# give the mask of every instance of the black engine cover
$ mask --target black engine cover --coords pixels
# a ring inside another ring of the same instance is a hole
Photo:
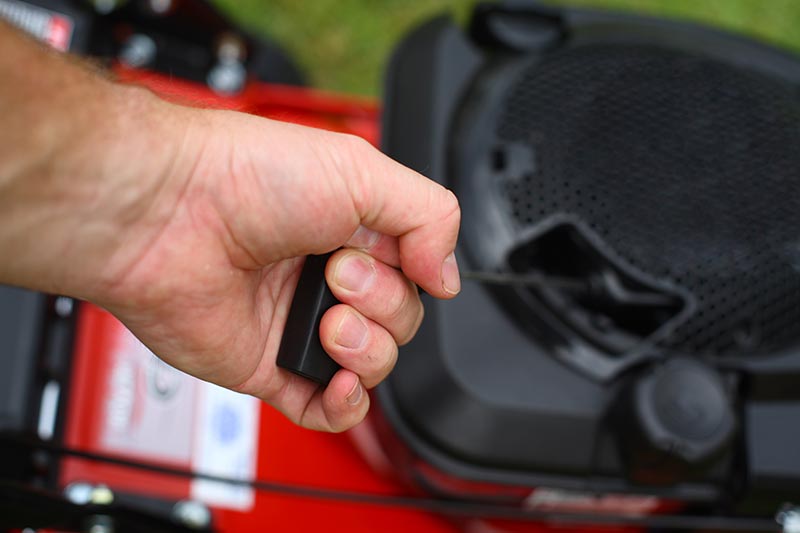
[[[586,290],[576,292],[558,287],[492,286],[465,279],[461,295],[449,303],[426,298],[427,317],[417,338],[402,351],[396,370],[379,392],[380,407],[413,451],[450,473],[474,480],[655,494],[695,501],[733,500],[771,505],[800,491],[800,458],[792,443],[798,435],[800,368],[800,221],[800,61],[785,52],[698,25],[593,11],[509,5],[478,6],[468,35],[445,18],[432,21],[412,34],[397,51],[388,75],[384,122],[384,151],[457,192],[464,212],[458,258],[462,269],[556,277],[585,282]],[[646,406],[620,407],[621,402],[648,402],[644,382],[666,372],[671,383],[653,400],[670,421],[669,405],[682,410],[680,427],[707,427],[692,418],[711,411],[720,422],[685,440],[659,439]],[[714,392],[683,401],[697,383],[713,384]],[[676,355],[687,362],[679,371],[668,368]],[[630,461],[630,456],[665,459],[653,463]],[[702,405],[710,397],[716,402],[713,411]]]

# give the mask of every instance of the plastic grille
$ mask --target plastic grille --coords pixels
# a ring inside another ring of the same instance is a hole
[[[597,45],[566,50],[528,68],[513,85],[496,128],[502,143],[523,143],[533,149],[535,169],[523,176],[504,177],[502,186],[516,225],[526,227],[554,213],[570,213],[583,219],[625,261],[647,274],[676,283],[694,293],[698,311],[666,342],[671,348],[692,353],[743,354],[770,351],[796,342],[800,336],[800,104],[794,86],[709,59],[659,48]]]

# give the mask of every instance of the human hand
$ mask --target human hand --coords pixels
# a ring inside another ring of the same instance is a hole
[[[188,109],[163,102],[144,90],[116,85],[77,60],[53,53],[0,21],[0,68],[0,113],[5,119],[0,135],[0,282],[88,299],[111,310],[156,354],[176,367],[205,380],[262,398],[302,426],[331,431],[345,430],[363,419],[370,401],[363,389],[375,386],[394,367],[398,345],[410,340],[424,313],[413,281],[434,296],[450,298],[461,288],[454,256],[460,213],[454,194],[387,158],[360,139],[229,112]],[[304,256],[344,247],[330,258],[325,277],[340,302],[323,316],[320,333],[323,346],[342,367],[325,389],[275,366],[276,355]]]
[[[435,297],[450,298],[461,288],[454,254],[460,215],[457,199],[449,191],[387,158],[361,139],[230,112],[191,109],[169,104],[140,89],[118,86],[77,62],[46,49],[0,22],[0,48],[14,52],[0,56],[0,110],[5,122],[0,134],[0,282],[87,299],[111,310],[160,358],[191,375],[266,400],[299,425],[336,432],[353,426],[364,417],[370,400],[363,390],[379,383],[395,365],[397,346],[411,339],[424,314],[414,282]],[[324,314],[319,333],[325,350],[343,367],[325,389],[275,366],[276,355],[304,256],[342,248],[330,258],[325,278],[341,303]]]
[[[376,386],[395,365],[399,345],[409,341],[421,323],[423,311],[415,283],[434,296],[450,299],[460,288],[454,252],[460,216],[457,200],[448,190],[388,159],[361,139],[229,112],[174,109],[187,129],[182,144],[157,186],[147,209],[124,228],[119,247],[109,256],[104,276],[92,287],[89,295],[117,315],[148,347],[170,364],[202,379],[264,399],[296,423],[314,429],[341,431],[358,423],[367,413],[369,398],[364,389]],[[325,279],[341,304],[330,309],[321,320],[320,337],[325,350],[343,367],[325,388],[275,366],[275,359],[304,256],[342,248],[329,259]]]

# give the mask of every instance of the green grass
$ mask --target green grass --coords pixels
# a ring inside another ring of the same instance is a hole
[[[309,75],[312,85],[325,89],[365,95],[379,95],[383,70],[392,49],[408,30],[427,18],[442,12],[451,12],[460,20],[465,20],[473,2],[463,0],[230,0],[213,0],[232,18],[252,30],[272,37],[284,45]],[[706,22],[760,38],[800,52],[800,0],[557,0],[550,3],[613,8]]]

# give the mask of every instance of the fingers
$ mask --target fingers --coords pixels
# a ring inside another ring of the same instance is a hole
[[[278,408],[293,422],[309,429],[332,432],[340,432],[351,428],[363,420],[369,408],[369,397],[356,374],[344,368],[336,373],[326,388],[321,388],[312,382],[293,374],[288,374],[289,383]]]
[[[345,244],[345,247],[361,249],[385,264],[395,267],[400,267],[399,245],[397,237],[386,235],[362,226],[359,227]]]
[[[359,379],[354,373],[346,370],[340,370],[333,378],[327,387],[322,391],[320,403],[322,415],[318,415],[315,410],[313,402],[306,414],[307,420],[303,420],[305,424],[313,424],[318,422],[320,418],[327,424],[326,431],[341,432],[354,426],[363,420],[369,408],[369,397]]]
[[[340,173],[348,187],[362,225],[380,233],[398,237],[399,263],[404,273],[434,297],[451,298],[460,291],[460,280],[454,254],[460,221],[460,208],[454,194],[438,184],[384,156],[364,141],[347,138],[338,148],[341,155],[337,158]]]
[[[341,302],[350,305],[364,316],[374,321],[389,332],[397,344],[404,344],[412,338],[422,319],[423,310],[417,289],[400,271],[390,267],[361,251],[344,249],[337,252],[329,259],[325,272],[326,280],[334,295]]]
[[[372,388],[385,378],[393,368],[397,359],[398,345],[408,342],[416,332],[423,318],[423,308],[416,287],[399,271],[386,265],[364,252],[345,248],[335,253],[328,262],[326,269],[326,280],[334,295],[343,303],[328,310],[323,317],[320,326],[320,338],[325,351],[343,367],[356,373],[365,387]]]
[[[423,309],[416,287],[399,271],[361,250],[343,249],[333,254],[326,268],[326,280],[335,296],[343,303],[330,308],[321,319],[320,336],[324,349],[343,367],[325,388],[292,374],[284,373],[289,383],[282,391],[277,405],[291,419],[307,428],[335,432],[351,428],[362,420],[369,408],[369,399],[365,390],[376,386],[391,372],[398,358],[398,345],[410,341],[423,319]],[[364,233],[350,240],[359,245],[358,239],[369,238],[365,247],[376,246],[385,236],[373,237]],[[393,244],[389,238],[381,255],[390,257]]]
[[[343,431],[360,422],[368,411],[369,399],[365,391],[381,382],[394,368],[398,355],[398,344],[408,342],[417,330],[423,318],[423,309],[417,289],[402,273],[361,250],[343,249],[333,254],[326,267],[326,280],[333,293],[342,303],[331,308],[323,316],[320,327],[320,338],[324,349],[343,367],[325,388],[280,368],[277,391],[259,396],[277,407],[292,420],[308,428],[329,431]],[[262,390],[271,388],[263,385],[257,389]]]
[[[236,264],[249,268],[264,266],[285,258],[326,252],[339,247],[349,239],[362,239],[362,248],[368,248],[389,265],[398,265],[407,276],[433,296],[449,299],[460,290],[458,269],[453,255],[460,223],[460,208],[454,194],[435,182],[389,158],[361,138],[230,113],[213,115],[225,125],[224,131],[236,131],[238,140],[247,139],[246,143],[237,144],[231,156],[225,158],[225,167],[213,172],[224,172],[230,179],[214,181],[207,193],[213,206],[224,221],[220,230]],[[372,242],[369,235],[354,235],[359,225],[384,235],[397,238],[396,251],[391,240]],[[201,165],[203,178],[211,172]],[[263,150],[265,146],[282,148],[277,150]]]
[[[389,332],[380,325],[362,315],[350,306],[339,305],[330,309],[323,317],[320,327],[320,334],[323,347],[330,356],[344,368],[356,373],[365,387],[369,389],[380,383],[393,369],[397,360],[398,352],[397,344]]]

